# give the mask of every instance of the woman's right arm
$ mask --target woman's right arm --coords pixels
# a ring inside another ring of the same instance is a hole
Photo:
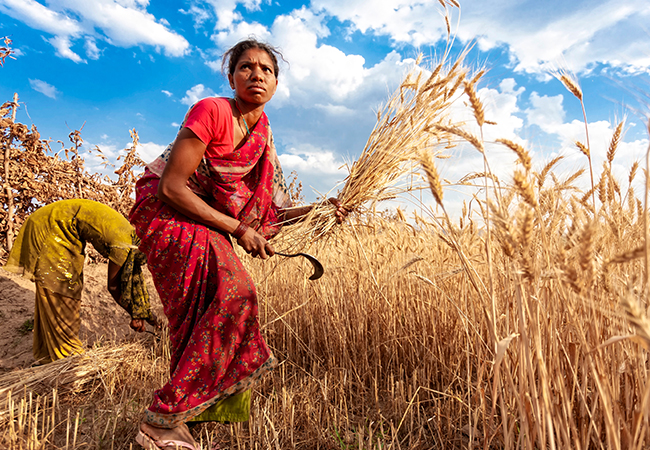
[[[170,154],[169,159],[162,174],[157,193],[158,198],[189,218],[230,234],[234,232],[240,224],[239,220],[222,213],[211,207],[197,195],[187,188],[187,181],[197,168],[202,159],[207,146],[188,128],[183,128],[179,133]],[[238,244],[254,257],[259,256],[263,259],[274,254],[273,246],[252,228],[248,228],[243,236],[238,239]]]

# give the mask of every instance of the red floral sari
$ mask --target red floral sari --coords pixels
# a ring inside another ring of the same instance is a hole
[[[161,156],[149,166],[136,186],[136,202],[129,217],[141,241],[140,249],[147,255],[147,262],[168,317],[171,343],[171,380],[154,394],[154,401],[147,411],[145,420],[152,425],[168,428],[174,427],[191,419],[224,398],[247,389],[262,375],[273,368],[277,362],[262,337],[259,329],[257,296],[252,280],[234,252],[229,235],[188,218],[156,197],[159,178],[171,148],[171,144]],[[278,209],[289,205],[281,169],[275,151],[267,118],[264,113],[244,145],[221,158],[204,158],[187,185],[215,209],[243,221],[269,239],[279,231]]]

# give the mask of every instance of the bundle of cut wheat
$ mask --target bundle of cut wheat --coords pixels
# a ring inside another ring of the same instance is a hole
[[[158,358],[151,349],[138,342],[134,342],[113,346],[99,347],[88,351],[82,354],[65,358],[40,366],[9,372],[0,376],[0,399],[9,399],[13,396],[20,396],[25,392],[33,392],[39,395],[48,395],[55,387],[61,396],[71,392],[77,394],[98,384],[109,390],[116,379],[124,378],[129,379],[150,380],[152,376],[157,374],[162,382],[166,371],[166,356]],[[0,408],[0,419],[8,412],[6,406],[10,403],[5,403],[4,408]]]
[[[338,195],[341,205],[351,212],[360,213],[376,202],[393,198],[413,188],[397,185],[408,174],[417,170],[418,155],[425,149],[435,152],[435,147],[449,142],[449,133],[445,130],[451,127],[449,112],[468,71],[463,65],[463,53],[452,65],[442,60],[430,73],[420,66],[421,56],[387,103],[377,114],[377,122],[359,158],[351,167],[343,188]],[[300,225],[290,228],[286,233],[293,242],[315,241],[327,235],[336,223],[335,206],[326,201],[316,205]]]

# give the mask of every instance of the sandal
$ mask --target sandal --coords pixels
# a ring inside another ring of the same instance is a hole
[[[158,441],[147,435],[147,434],[140,430],[136,436],[136,442],[146,450],[163,450],[167,448],[170,448],[174,450],[179,450],[183,449],[192,450],[198,450],[193,445],[187,442],[175,440],[162,440]]]

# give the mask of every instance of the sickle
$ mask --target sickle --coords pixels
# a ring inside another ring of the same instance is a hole
[[[314,269],[314,273],[309,277],[309,280],[316,280],[320,278],[324,273],[324,268],[322,264],[313,256],[306,253],[287,254],[279,252],[275,252],[276,255],[287,257],[293,257],[302,256],[306,258],[312,265]]]

